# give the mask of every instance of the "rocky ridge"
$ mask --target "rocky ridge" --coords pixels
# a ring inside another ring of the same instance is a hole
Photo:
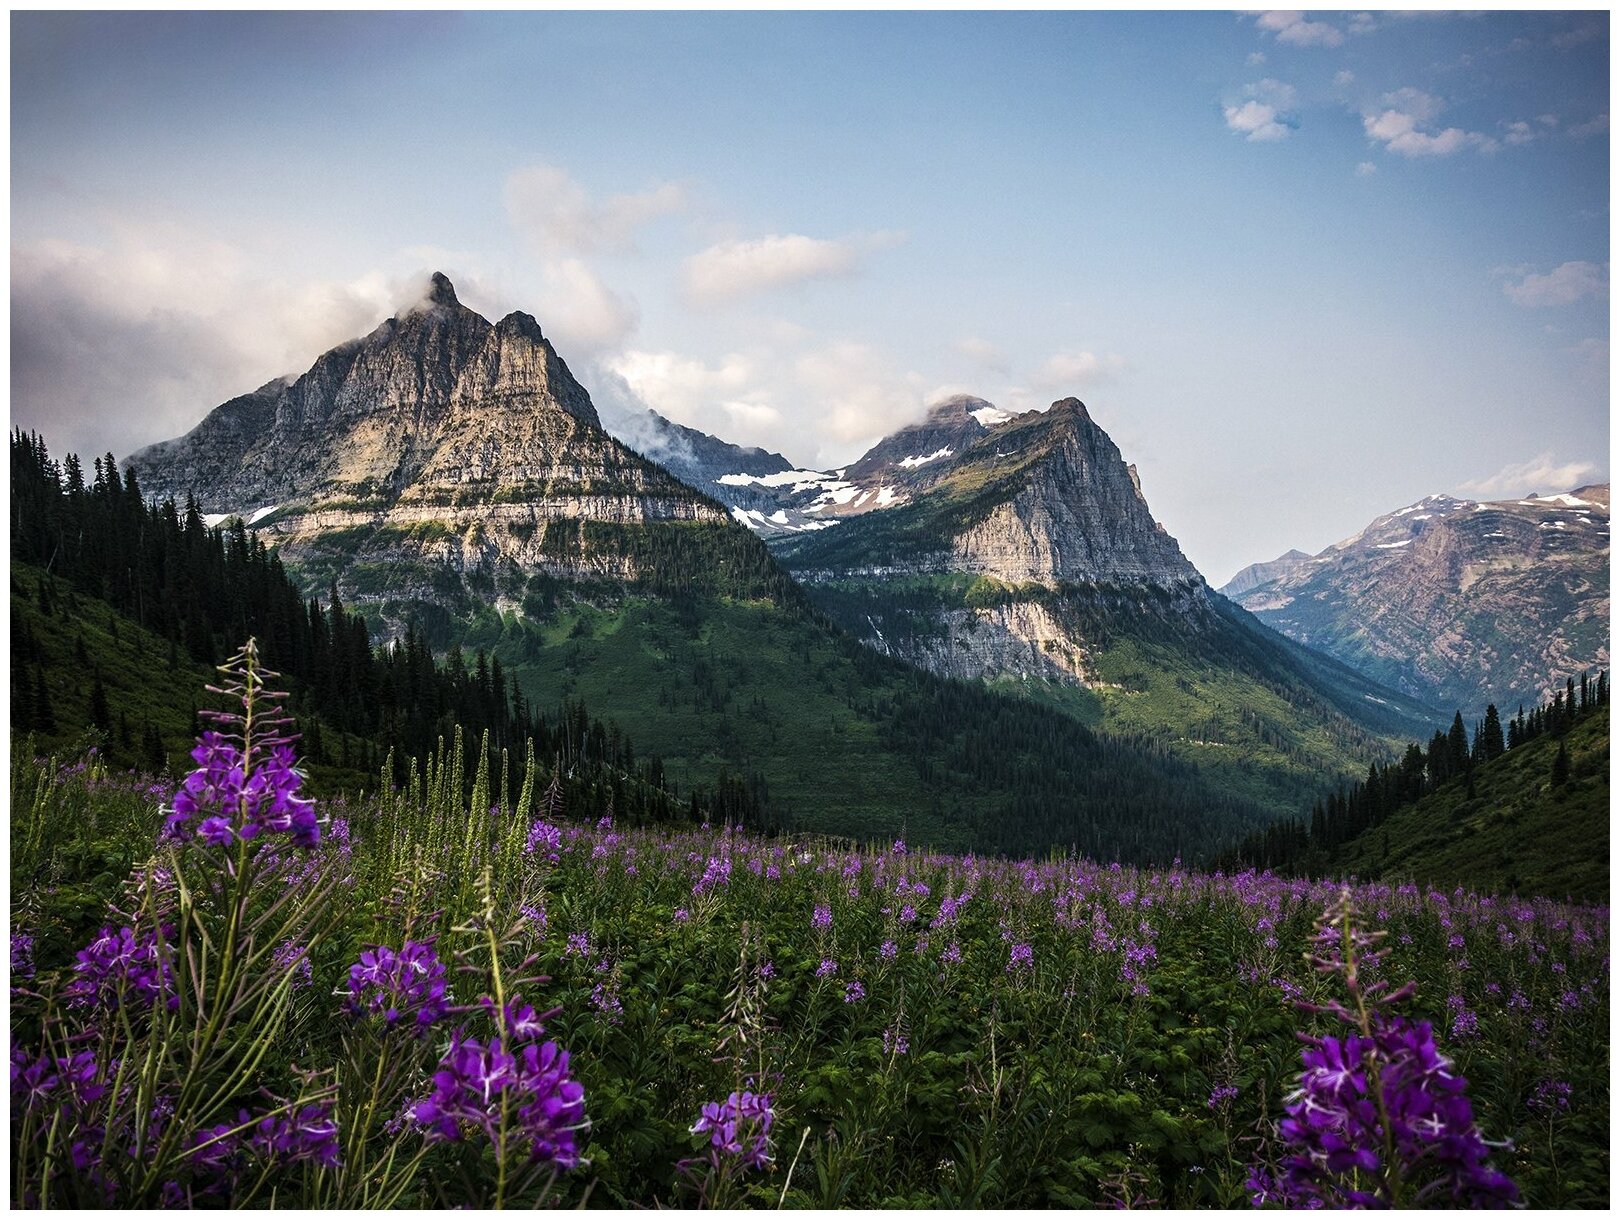
[[[1603,483],[1560,493],[1489,502],[1436,495],[1379,517],[1355,535],[1246,589],[1237,577],[1222,591],[1288,637],[1325,652],[1414,697],[1479,714],[1490,701],[1504,708],[1545,698],[1571,674],[1609,664],[1609,486]]]
[[[273,382],[216,408],[186,436],[143,449],[128,461],[148,495],[194,498],[212,521],[238,515],[280,548],[289,565],[331,580],[352,600],[433,598],[447,572],[520,588],[526,574],[541,572],[568,578],[634,579],[637,559],[585,543],[585,523],[629,526],[729,520],[723,508],[603,432],[592,402],[530,315],[515,311],[493,324],[459,302],[447,276],[434,274],[427,297],[362,338],[327,351],[300,377]]]

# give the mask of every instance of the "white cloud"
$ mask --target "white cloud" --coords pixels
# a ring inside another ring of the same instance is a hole
[[[885,353],[867,344],[837,340],[798,346],[791,352],[767,346],[728,354],[711,363],[672,352],[629,351],[603,361],[608,372],[621,381],[631,402],[737,444],[765,446],[803,465],[825,467],[849,461],[882,436],[922,416],[929,388],[917,373],[898,371]],[[603,415],[618,434],[633,430],[616,419]]]
[[[687,190],[679,183],[663,183],[639,193],[613,195],[602,201],[593,200],[584,188],[560,167],[540,163],[511,173],[503,193],[509,219],[543,260],[563,255],[597,252],[622,252],[632,248],[635,231],[655,219],[687,208]]]
[[[1366,35],[1375,31],[1380,27],[1374,15],[1368,12],[1360,12],[1352,15],[1348,28],[1351,35]]]
[[[1473,147],[1482,153],[1495,152],[1499,143],[1493,138],[1456,127],[1430,131],[1444,107],[1440,100],[1417,89],[1404,88],[1382,96],[1383,110],[1363,112],[1364,129],[1368,137],[1383,144],[1386,150],[1409,158],[1448,156],[1465,148]]]
[[[1602,113],[1586,122],[1573,125],[1566,129],[1566,133],[1572,138],[1580,139],[1606,132],[1609,127],[1609,114]]]
[[[12,248],[12,422],[42,431],[55,452],[114,453],[121,457],[148,443],[180,435],[197,424],[210,409],[279,376],[304,372],[321,352],[373,329],[380,320],[421,295],[421,277],[391,277],[376,273],[350,282],[278,280],[251,271],[245,252],[177,224],[155,224],[116,219],[98,244],[41,241]]]
[[[1288,114],[1296,101],[1297,93],[1291,86],[1271,78],[1243,87],[1247,100],[1224,107],[1223,113],[1228,129],[1245,136],[1251,142],[1277,141],[1286,137],[1297,124]]]
[[[814,238],[798,234],[772,235],[757,239],[721,242],[687,258],[684,268],[684,289],[689,299],[699,304],[718,304],[816,279],[844,278],[857,274],[866,255],[906,240],[903,233],[877,233],[832,240]]]
[[[1590,481],[1599,469],[1595,463],[1587,461],[1558,463],[1550,450],[1525,462],[1506,466],[1491,476],[1462,484],[1456,490],[1464,495],[1478,498],[1523,496],[1531,493],[1554,494],[1569,491]]]
[[[592,268],[579,259],[563,259],[546,264],[544,285],[538,301],[538,313],[548,336],[560,350],[590,355],[622,344],[634,331],[639,323],[639,310],[634,300],[610,289]]]
[[[1342,70],[1335,74],[1333,80],[1334,86],[1342,88],[1346,87],[1355,82],[1355,76],[1353,72],[1346,70]]]
[[[1249,54],[1246,59],[1246,64],[1251,67],[1263,65],[1267,62],[1267,57],[1263,51],[1254,51]]]
[[[1587,261],[1569,261],[1544,274],[1530,273],[1517,281],[1504,284],[1504,292],[1516,304],[1527,307],[1551,307],[1571,304],[1589,296],[1598,297],[1607,295],[1607,266]]]
[[[1307,20],[1304,13],[1299,11],[1267,11],[1257,18],[1257,28],[1275,34],[1279,42],[1300,46],[1337,47],[1345,40],[1343,32],[1329,23]]]
[[[976,363],[992,371],[1004,373],[1010,371],[1010,362],[1005,352],[994,344],[976,336],[968,336],[958,341],[955,346],[958,351]]]
[[[1505,124],[1503,142],[1509,145],[1520,145],[1528,143],[1536,139],[1539,133],[1528,123],[1523,121],[1516,121]]]
[[[1090,350],[1054,353],[1030,379],[1037,389],[1070,390],[1081,388],[1111,379],[1125,364],[1117,355],[1100,356]]]
[[[1602,385],[1607,385],[1609,378],[1610,352],[1610,342],[1604,338],[1587,338],[1564,350],[1568,354],[1574,357],[1581,373],[1586,377]]]
[[[1376,164],[1370,161],[1363,161],[1358,163],[1355,169],[1355,175],[1365,177],[1377,174],[1377,168]]]

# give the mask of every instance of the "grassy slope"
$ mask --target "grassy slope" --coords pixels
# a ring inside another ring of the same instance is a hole
[[[143,725],[152,723],[162,739],[171,773],[191,767],[193,709],[223,706],[205,687],[219,676],[210,668],[196,662],[182,649],[176,649],[171,667],[169,642],[144,629],[100,599],[75,591],[31,565],[13,563],[11,570],[11,616],[13,639],[27,626],[41,646],[55,730],[34,732],[36,753],[74,759],[89,745],[97,745],[114,769],[151,769],[142,749]],[[305,764],[314,792],[371,786],[371,778],[348,768]],[[91,726],[90,705],[94,668],[99,665],[112,722],[112,732],[101,737]],[[40,613],[37,591],[41,580],[51,581],[53,613]],[[328,751],[341,749],[341,736],[322,727]],[[128,722],[129,743],[119,740],[120,714]],[[89,665],[78,659],[80,639]],[[14,745],[24,740],[13,731]]]
[[[1341,779],[1363,776],[1368,761],[1435,727],[1406,707],[1378,706],[1365,699],[1367,684],[1336,663],[1316,656],[1257,625],[1249,615],[1221,601],[1192,628],[1177,608],[1136,592],[1067,590],[1057,593],[1031,586],[1016,591],[1000,586],[1001,597],[1040,600],[1078,637],[1097,644],[1091,656],[1099,684],[1089,687],[1009,676],[993,680],[992,687],[1051,706],[1106,734],[1155,737],[1178,756],[1198,766],[1218,788],[1277,815],[1295,815]],[[888,641],[904,650],[903,637],[938,634],[938,614],[996,599],[995,582],[950,573],[944,576],[826,582],[805,587],[812,600],[849,631],[862,633],[875,621]],[[1347,706],[1358,713],[1354,722],[1341,711]]]
[[[643,753],[656,753],[681,785],[713,784],[721,771],[766,778],[771,806],[791,825],[869,839],[900,834],[913,841],[966,850],[997,842],[998,828],[1036,815],[1020,805],[1020,794],[1040,789],[1072,808],[1070,827],[1024,847],[1077,841],[1074,827],[1088,825],[1087,798],[1064,784],[1095,779],[1081,753],[1047,757],[1040,750],[1084,751],[1085,745],[1068,717],[1047,715],[1024,700],[985,698],[979,712],[1001,724],[940,723],[922,758],[885,738],[884,716],[927,718],[933,705],[927,693],[947,684],[874,656],[796,608],[760,601],[707,599],[685,605],[633,597],[614,607],[566,604],[544,623],[484,611],[463,638],[463,647],[493,647],[541,707],[564,696],[583,699],[593,715],[614,719]],[[1183,764],[1140,753],[1110,761],[1120,783],[1138,785],[1127,798],[1154,804],[1159,783],[1174,787],[1155,808],[1189,826],[1186,855],[1214,846],[1222,817],[1254,826],[1264,815],[1254,808],[1220,810],[1209,787]],[[1132,856],[1131,843],[1117,842],[1111,849]]]
[[[1574,728],[1563,740],[1569,750],[1570,778],[1564,786],[1553,788],[1550,776],[1560,740],[1544,736],[1475,771],[1473,799],[1467,796],[1466,782],[1454,781],[1343,846],[1334,858],[1334,868],[1347,874],[1416,881],[1448,888],[1453,886],[1600,901],[1609,895],[1609,710],[1605,708]]]

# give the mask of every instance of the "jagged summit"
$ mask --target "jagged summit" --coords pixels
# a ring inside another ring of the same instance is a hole
[[[428,303],[437,306],[456,306],[460,303],[450,278],[442,272],[434,271],[430,278],[430,289],[427,299]]]
[[[190,494],[211,517],[240,514],[280,541],[288,560],[392,571],[391,577],[432,589],[432,565],[463,573],[520,570],[636,576],[636,562],[624,555],[587,554],[579,545],[583,521],[636,526],[665,521],[726,521],[723,509],[603,432],[591,399],[528,313],[513,312],[494,324],[460,303],[447,276],[436,272],[424,303],[384,322],[365,338],[330,349],[295,381],[276,381],[217,407],[186,436],[141,450],[129,462],[148,494],[183,501]],[[565,524],[577,540],[569,552],[560,541]]]

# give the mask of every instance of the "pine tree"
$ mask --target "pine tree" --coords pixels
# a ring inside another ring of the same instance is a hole
[[[1570,765],[1566,742],[1561,741],[1551,769],[1551,783],[1554,788],[1560,787],[1568,782],[1570,771]]]
[[[1484,722],[1476,740],[1481,762],[1490,762],[1504,753],[1506,748],[1498,712],[1494,703],[1487,706]]]

